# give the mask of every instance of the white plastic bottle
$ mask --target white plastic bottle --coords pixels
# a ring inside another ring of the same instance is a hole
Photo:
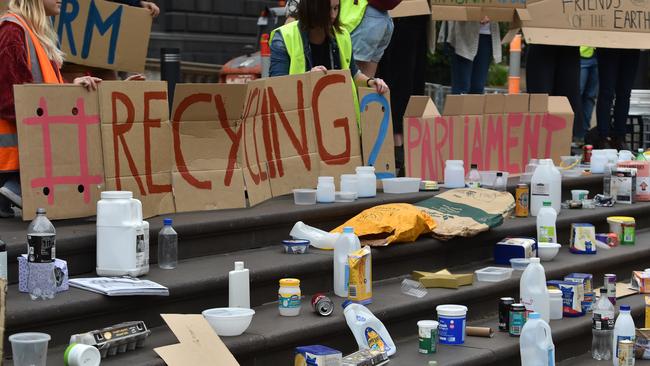
[[[318,178],[317,193],[317,203],[333,203],[335,200],[335,192],[334,177],[328,176],[322,176]]]
[[[471,168],[467,176],[467,187],[472,188],[480,188],[481,186],[481,178],[480,174],[478,170],[478,165],[476,164],[471,164]]]
[[[351,227],[345,227],[342,234],[338,238],[334,246],[333,264],[334,270],[334,291],[337,296],[346,298],[348,297],[349,273],[348,254],[360,249],[361,249],[360,241],[354,233],[354,229]]]
[[[620,305],[620,312],[615,322],[613,336],[613,348],[612,357],[614,366],[619,366],[618,357],[618,342],[622,340],[630,340],[634,345],[635,341],[635,325],[630,312],[631,310],[629,305]]]
[[[542,242],[551,243],[557,243],[557,239],[556,224],[557,214],[555,210],[551,207],[551,201],[545,201],[542,208],[539,211],[536,219],[537,233],[537,239],[538,243]]]
[[[388,356],[393,356],[396,352],[396,346],[387,330],[381,321],[375,317],[373,313],[363,305],[345,301],[343,304],[344,310],[344,314],[346,321],[358,344],[359,349],[373,349],[382,351],[386,351]]]
[[[358,198],[366,198],[375,197],[377,193],[377,184],[375,172],[375,168],[372,166],[362,166],[355,169],[357,177],[357,188]]]
[[[229,272],[229,307],[234,308],[250,308],[250,289],[249,270],[244,267],[244,262],[238,261],[234,263],[234,270]]]
[[[445,162],[444,177],[444,184],[445,188],[461,188],[465,187],[465,182],[464,178],[465,174],[464,169],[464,162],[461,160],[448,160]]]
[[[551,329],[548,324],[542,319],[540,313],[534,312],[529,314],[526,322],[521,331],[520,340],[520,344],[521,366],[555,366],[555,348],[552,339]]]
[[[541,159],[538,166],[536,168],[531,180],[531,209],[530,211],[532,216],[537,216],[542,206],[544,201],[550,200],[553,208],[559,215],[561,208],[561,189],[562,191],[561,174],[559,171],[554,165],[552,159]]]
[[[530,263],[526,268],[523,273],[520,280],[520,292],[521,302],[526,308],[526,313],[538,312],[543,320],[548,323],[550,320],[550,300],[546,280],[544,267],[541,264],[539,258],[530,258]]]

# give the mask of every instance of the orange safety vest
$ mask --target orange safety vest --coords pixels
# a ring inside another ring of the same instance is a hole
[[[5,21],[9,21],[18,24],[23,28],[25,32],[28,66],[31,70],[33,78],[35,83],[63,84],[64,82],[59,70],[53,66],[40,42],[26,22],[18,15],[12,13],[8,13],[0,18],[0,24]],[[10,172],[19,170],[19,165],[18,144],[16,122],[5,120],[0,118],[0,172]],[[34,55],[38,62],[31,63]]]

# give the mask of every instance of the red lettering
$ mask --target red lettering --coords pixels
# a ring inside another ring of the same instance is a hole
[[[506,168],[508,172],[513,173],[518,173],[523,171],[522,166],[517,163],[511,163],[511,150],[515,148],[519,145],[519,138],[522,134],[515,131],[516,138],[512,134],[514,129],[520,128],[523,122],[523,113],[509,113],[507,123],[506,151]]]
[[[341,154],[335,155],[328,152],[323,142],[322,130],[319,112],[319,105],[318,100],[323,90],[328,86],[334,84],[341,83],[345,84],[346,79],[344,75],[340,74],[332,74],[320,78],[313,89],[312,98],[312,106],[317,143],[320,158],[328,165],[343,165],[350,161],[351,151],[351,140],[349,122],[347,117],[336,119],[333,123],[333,128],[343,128],[345,137],[345,149]]]
[[[431,139],[431,128],[433,127],[433,123],[429,123],[426,121],[425,127],[425,131],[423,135],[422,142],[421,172],[421,176],[423,179],[436,180],[437,176],[435,168],[433,154],[432,149],[433,145]]]
[[[252,128],[253,143],[255,151],[258,169],[256,174],[251,168],[250,160],[248,154],[248,147],[247,140],[244,138],[244,156],[247,169],[255,185],[258,185],[261,181],[265,181],[267,179],[267,175],[262,169],[259,163],[259,156],[257,146],[256,134],[255,130],[256,122],[255,116],[259,113],[259,105],[260,93],[259,89],[254,89],[249,95],[248,101],[242,121],[243,136],[245,134],[246,128],[249,122],[247,120],[253,104],[253,100],[256,100],[255,104],[256,106],[255,112],[253,113]]]
[[[124,136],[132,127],[135,117],[135,109],[133,104],[129,97],[126,94],[118,92],[113,92],[111,95],[112,108],[113,120],[112,118],[115,167],[116,189],[121,190],[120,168],[119,145],[122,144],[129,168],[139,188],[140,192],[143,196],[147,194],[138,172],[136,165],[130,152]],[[125,123],[121,124],[117,124],[117,101],[121,102],[127,111],[127,118]]]
[[[167,92],[144,92],[144,116],[143,120],[144,134],[145,170],[146,182],[150,193],[162,193],[171,192],[172,188],[171,184],[166,184],[160,185],[153,182],[151,162],[151,152],[150,129],[153,128],[161,128],[161,119],[152,119],[150,116],[150,104],[152,100],[167,100]]]
[[[487,124],[485,153],[485,168],[488,169],[494,168],[491,165],[492,151],[496,148],[498,152],[498,170],[504,170],[504,144],[503,137],[504,133],[503,126],[503,116],[499,115],[489,115]]]
[[[281,158],[278,154],[280,153],[276,151],[276,156],[274,159],[273,153],[273,149],[271,133],[272,124],[275,122],[269,122],[269,114],[267,92],[266,90],[263,90],[262,101],[262,110],[261,114],[262,122],[262,135],[264,143],[264,148],[266,155],[266,159],[268,163],[269,173],[270,178],[276,178],[275,165],[276,159],[278,164],[279,175],[282,170]]]
[[[562,130],[566,128],[567,124],[564,118],[553,115],[546,113],[542,124],[543,128],[546,130],[545,153],[545,157],[547,158],[551,157],[551,151],[553,143],[553,138],[554,132]]]
[[[434,122],[434,136],[435,142],[434,152],[437,158],[434,168],[435,166],[434,180],[436,180],[443,175],[442,172],[444,170],[445,162],[445,156],[443,150],[446,144],[449,144],[449,130],[448,126],[451,125],[451,117],[449,124],[445,117],[435,117]],[[439,127],[443,129],[444,132],[440,133]],[[447,156],[451,156],[448,153]]]
[[[472,162],[476,163],[479,169],[483,169],[484,165],[483,154],[484,148],[484,144],[482,136],[482,129],[483,125],[479,117],[476,117],[474,124],[475,124],[474,129],[474,133],[472,145]]]
[[[228,155],[228,164],[224,180],[224,185],[228,187],[231,185],[232,179],[237,161],[237,156],[242,137],[244,121],[243,119],[240,127],[235,130],[230,125],[226,111],[225,104],[221,95],[214,95],[214,101],[221,126],[224,130],[232,143]]]
[[[406,144],[406,164],[407,176],[413,176],[413,165],[411,151],[421,146],[422,134],[422,123],[424,120],[413,117],[409,117],[406,122],[406,137],[407,135]],[[424,174],[421,173],[420,177],[424,178]],[[413,132],[417,131],[417,135]]]
[[[542,121],[542,115],[538,114],[533,115],[531,114],[526,115],[525,126],[523,133],[524,137],[523,143],[522,162],[521,160],[522,168],[526,166],[531,158],[538,158],[538,153],[541,119]]]

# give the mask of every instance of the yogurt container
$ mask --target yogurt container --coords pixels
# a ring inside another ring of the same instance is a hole
[[[617,234],[621,245],[635,245],[635,220],[633,217],[617,216],[611,216],[606,219],[610,228],[610,232]]]
[[[437,306],[436,311],[438,315],[439,329],[439,343],[442,344],[455,345],[464,344],[465,336],[467,306],[447,304]]]

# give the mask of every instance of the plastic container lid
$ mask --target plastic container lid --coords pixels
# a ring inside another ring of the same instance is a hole
[[[101,199],[129,199],[133,198],[133,193],[130,191],[104,191],[102,192],[101,193]]]
[[[64,355],[64,366],[96,366],[100,365],[101,359],[101,355],[99,351],[96,347],[76,343],[72,343],[66,348]]]
[[[344,227],[343,232],[344,233],[349,233],[354,234],[354,228],[352,227]]]
[[[361,167],[356,167],[355,170],[357,172],[373,172],[374,174],[375,168],[376,167],[370,166],[359,166]]]
[[[600,292],[601,294],[605,294],[607,293],[607,289],[605,287],[601,287],[603,288],[600,288]]]
[[[36,210],[36,214],[40,214],[44,215],[46,214],[46,210],[43,208],[39,208]]]
[[[341,178],[341,181],[354,180],[356,181],[357,179],[357,175],[355,174],[342,174],[340,178]]]
[[[478,165],[476,164],[471,164],[471,169],[478,169]]]
[[[280,286],[287,287],[297,287],[300,285],[300,281],[299,279],[291,278],[287,278],[279,280]]]
[[[497,172],[496,175],[498,177],[502,177],[503,175],[503,173],[501,172]]]
[[[439,325],[439,324],[437,321],[433,320],[422,320],[417,322],[417,326],[420,328],[431,329],[437,329]]]
[[[449,316],[456,317],[465,316],[468,310],[467,306],[448,304],[446,305],[440,305],[436,307],[436,311],[438,314],[438,316]]]
[[[630,311],[631,309],[630,305],[621,305],[620,307],[620,311]]]
[[[557,297],[561,298],[562,296],[562,291],[558,289],[549,289],[548,292],[550,297]],[[606,288],[605,291],[606,293]]]
[[[310,240],[298,239],[286,239],[288,240],[284,240],[281,242],[285,245],[292,246],[301,246],[308,245],[310,244]]]
[[[532,257],[531,259],[530,257],[530,263],[540,263],[540,258],[536,257]]]
[[[609,216],[611,217],[607,217],[607,222],[610,223],[614,222],[617,223],[634,223],[635,221],[636,220],[632,217],[618,216]]]
[[[334,177],[330,176],[319,176],[318,178],[318,182],[333,183],[334,181]]]
[[[163,222],[165,226],[166,225],[172,225],[173,221],[171,218],[165,218]]]
[[[348,305],[352,304],[352,301],[349,300],[345,300],[342,304],[342,308],[345,309]]]
[[[528,314],[528,319],[540,319],[540,314],[536,312],[532,312]]]
[[[244,268],[244,262],[242,261],[236,261],[234,264],[234,269],[237,270],[243,270]]]

